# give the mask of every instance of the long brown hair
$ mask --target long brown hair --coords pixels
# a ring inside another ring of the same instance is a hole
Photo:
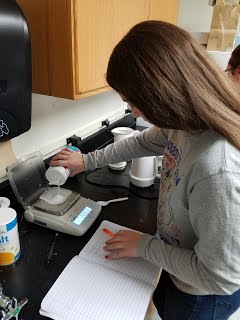
[[[231,82],[202,47],[185,31],[174,25],[160,21],[145,21],[134,26],[121,41],[117,44],[112,53],[108,64],[107,79],[109,85],[125,98],[131,105],[137,107],[150,122],[159,127],[191,131],[195,129],[211,128],[219,132],[240,149],[240,97]]]

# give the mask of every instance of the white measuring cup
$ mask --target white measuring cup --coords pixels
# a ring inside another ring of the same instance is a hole
[[[132,164],[130,172],[129,171],[130,179],[131,183],[135,185],[135,186],[142,187],[142,188],[151,186],[153,184],[156,177],[160,177],[161,173],[162,161],[163,156],[149,156],[151,157],[146,157],[136,158],[132,160]]]
[[[111,130],[111,131],[114,136],[114,142],[117,142],[127,138],[133,135],[135,131],[134,130],[134,129],[127,127],[118,127]],[[123,161],[118,163],[113,164],[109,164],[109,167],[114,170],[120,170],[124,169],[127,163],[125,162],[127,161]]]

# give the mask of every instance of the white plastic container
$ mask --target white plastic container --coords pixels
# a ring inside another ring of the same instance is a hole
[[[154,183],[155,177],[160,177],[161,173],[162,160],[162,156],[149,156],[151,157],[146,157],[136,158],[132,160],[132,164],[130,172],[129,171],[130,179],[131,183],[136,186],[139,187],[143,188],[151,186]]]
[[[45,175],[50,185],[55,185],[59,186],[64,184],[68,178],[71,172],[71,170],[67,168],[60,166],[56,166],[52,167],[49,167]]]
[[[47,170],[45,174],[46,178],[49,182],[49,185],[53,185],[60,186],[64,184],[67,180],[71,173],[71,170],[68,168],[61,166],[50,166]],[[68,148],[75,152],[79,152],[81,151],[77,148],[73,146],[69,146]]]
[[[134,131],[132,128],[126,127],[118,127],[112,130],[111,131],[114,136],[114,142],[117,142],[127,138],[133,135]],[[113,164],[109,164],[109,167],[114,170],[120,170],[124,169],[127,163],[124,161],[121,162]]]
[[[15,210],[11,208],[0,208],[0,266],[10,265],[11,264],[15,262],[20,256],[20,244],[19,239],[17,219],[17,215]]]

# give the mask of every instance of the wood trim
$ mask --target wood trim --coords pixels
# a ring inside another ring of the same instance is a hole
[[[73,8],[72,15],[73,19],[72,20],[72,30],[74,45],[72,48],[73,52],[74,60],[74,83],[74,89],[75,99],[79,99],[82,97],[81,93],[78,92],[79,84],[79,79],[78,75],[79,69],[79,61],[77,51],[77,41],[79,41],[79,39],[77,39],[77,35],[76,28],[78,16],[78,5],[76,0],[71,0],[73,1],[72,10]]]
[[[77,92],[74,96],[74,99],[78,100],[79,99],[85,98],[91,96],[101,93],[103,93],[111,90],[112,88],[108,86],[105,87],[96,89],[95,90],[82,93],[77,94]]]
[[[49,85],[49,65],[48,44],[47,40],[48,26],[47,4],[47,0],[43,0],[39,1],[33,0],[30,1],[26,0],[17,0],[18,3],[22,10],[27,22],[29,28],[31,41],[32,55],[32,76],[33,86],[32,90],[37,93],[49,95],[50,94]]]
[[[49,21],[48,32],[49,54],[49,63],[50,91],[50,95],[66,98],[70,98],[74,99],[75,86],[74,83],[74,58],[73,51],[74,43],[73,20],[73,0],[50,0],[48,4],[47,12]]]

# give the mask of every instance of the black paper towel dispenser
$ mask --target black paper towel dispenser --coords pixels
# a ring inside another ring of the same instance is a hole
[[[31,62],[31,48],[28,27],[22,12],[15,0],[0,0],[0,142],[5,141],[17,136],[30,129],[31,123],[32,79]]]

